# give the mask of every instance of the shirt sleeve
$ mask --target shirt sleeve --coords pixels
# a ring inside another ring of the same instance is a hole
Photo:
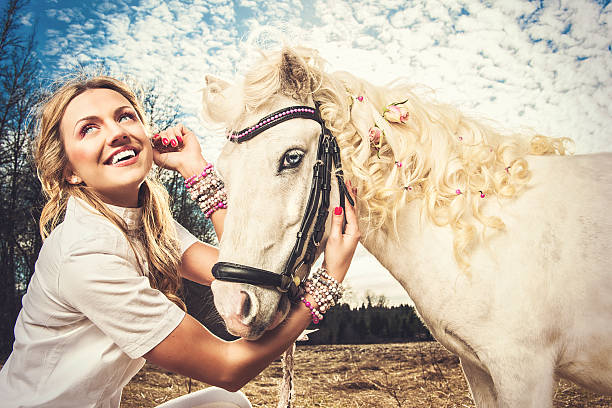
[[[179,223],[174,219],[174,224],[176,229],[177,237],[180,243],[181,249],[181,255],[183,255],[186,250],[193,244],[199,241],[198,239]]]
[[[137,358],[147,353],[169,335],[184,318],[185,313],[158,290],[151,288],[148,277],[142,276],[130,245],[120,232],[97,231],[96,236],[86,237],[70,248],[64,259],[58,282],[60,296],[72,307],[81,313],[109,337],[131,358]]]

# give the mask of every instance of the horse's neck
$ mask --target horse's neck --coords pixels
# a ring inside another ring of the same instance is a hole
[[[420,219],[420,200],[414,200],[398,212],[397,232],[389,220],[380,230],[368,229],[366,222],[360,225],[363,237],[362,242],[365,248],[376,257],[379,262],[400,282],[419,309],[437,308],[437,302],[443,301],[440,295],[448,291],[461,273],[453,257],[452,244],[453,236],[450,228],[435,227],[429,222]]]

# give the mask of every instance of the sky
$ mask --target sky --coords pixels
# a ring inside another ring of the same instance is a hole
[[[215,161],[225,140],[222,135],[204,127],[199,115],[200,93],[206,73],[231,80],[246,72],[251,51],[259,45],[270,46],[283,37],[291,44],[316,48],[327,61],[330,71],[345,70],[381,86],[400,76],[433,88],[440,100],[455,104],[467,112],[489,117],[510,128],[529,128],[554,137],[571,137],[576,143],[575,152],[579,154],[612,150],[612,7],[609,0],[391,0],[381,1],[315,0],[264,1],[260,0],[113,0],[32,0],[22,20],[24,27],[36,27],[37,51],[49,79],[61,77],[81,65],[103,63],[113,71],[156,84],[156,89],[179,107],[181,120],[199,136],[208,160]],[[404,291],[375,258],[359,247],[346,280],[353,293],[350,302],[358,305],[367,291],[375,296],[384,294],[391,304],[412,303]]]

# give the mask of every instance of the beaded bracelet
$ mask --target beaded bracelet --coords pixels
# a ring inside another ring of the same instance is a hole
[[[200,180],[204,178],[209,174],[213,172],[214,169],[212,164],[210,162],[204,169],[202,173],[193,175],[187,179],[185,179],[185,185],[188,189]]]
[[[341,284],[335,279],[323,268],[319,268],[318,270],[314,271],[311,277],[304,282],[304,288],[306,292],[311,295],[318,306],[318,308],[308,301],[302,296],[301,301],[310,309],[313,323],[316,324],[323,319],[323,314],[336,304],[342,296],[344,290]]]
[[[300,297],[301,301],[309,308],[312,316],[312,321],[314,324],[318,324],[323,318],[323,314],[317,310],[315,306],[310,302],[303,297]]]
[[[210,218],[215,211],[223,208],[227,208],[227,197],[222,180],[215,174],[213,164],[208,164],[205,168],[202,173],[194,175],[184,181],[191,198],[200,208],[203,211],[206,218]]]

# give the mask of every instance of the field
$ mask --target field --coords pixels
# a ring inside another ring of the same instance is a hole
[[[353,408],[367,407],[386,408],[433,407],[437,408],[474,407],[457,359],[435,342],[422,343],[316,346],[299,345],[295,355],[296,407]],[[170,399],[207,386],[203,383],[194,381],[147,364],[133,379],[123,391],[122,408],[142,408],[153,407]],[[282,365],[277,360],[241,390],[250,398],[254,407],[276,407]],[[612,396],[601,396],[584,390],[573,384],[563,380],[558,383],[554,398],[554,408],[612,407]]]

